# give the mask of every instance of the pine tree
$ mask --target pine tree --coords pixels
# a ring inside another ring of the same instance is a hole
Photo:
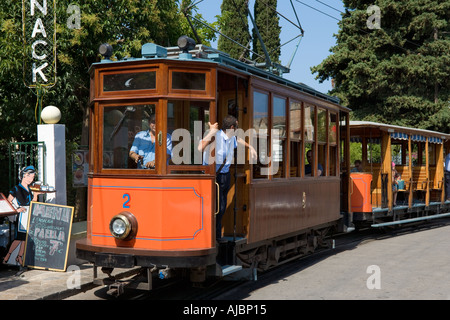
[[[246,0],[223,0],[221,7],[221,17],[219,17],[220,32],[243,46],[250,46],[250,38],[249,27],[247,19],[247,12],[248,8]],[[233,59],[249,58],[249,53],[246,49],[221,35],[218,41],[218,49],[229,54]]]
[[[331,91],[352,109],[355,118],[449,132],[450,128],[450,80],[450,25],[449,20],[450,2],[437,0],[418,0],[400,1],[386,0],[368,1],[344,0],[346,12],[339,24],[340,28],[337,38],[337,45],[330,50],[332,54],[311,70],[318,73],[317,78],[322,81],[331,78],[335,80],[335,89]],[[367,8],[372,4],[376,5],[379,9],[378,13]],[[380,25],[376,24],[378,18]]]
[[[277,63],[281,62],[279,58],[281,53],[280,44],[280,38],[281,28],[279,25],[279,18],[276,12],[277,4],[277,0],[255,0],[254,10],[255,22],[259,32],[269,54],[271,61]],[[255,30],[253,27],[253,51],[262,57],[260,57],[254,55],[252,59],[257,60],[264,59],[264,52]]]

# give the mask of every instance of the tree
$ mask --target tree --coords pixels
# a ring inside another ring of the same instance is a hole
[[[247,12],[248,8],[246,0],[223,0],[221,7],[221,17],[218,17],[219,21],[218,20],[221,33],[232,39],[236,42],[250,49],[250,38],[249,27],[247,19]],[[236,59],[249,58],[249,53],[243,47],[225,38],[221,35],[218,40],[218,49],[229,54],[232,58]]]
[[[281,53],[280,44],[281,46],[280,38],[281,28],[279,25],[279,18],[276,12],[277,4],[277,0],[259,0],[255,1],[254,10],[255,22],[265,46],[269,54],[271,61],[277,63],[281,62],[279,58]],[[264,52],[255,30],[253,27],[253,51],[264,58]],[[257,56],[253,55],[253,59],[256,60]]]
[[[197,12],[198,8],[195,4],[196,0],[182,0],[181,9],[182,12],[190,16],[188,22],[187,18],[181,22],[186,30],[185,34],[196,40],[197,40],[193,30],[192,32],[192,28],[195,28],[196,35],[200,38],[200,42],[211,47],[210,40],[216,40],[216,34],[214,30],[217,28],[218,22],[208,23],[198,11]],[[192,27],[188,24],[190,20]],[[191,17],[195,19],[190,18]]]
[[[88,71],[92,63],[99,61],[98,47],[103,43],[110,43],[115,51],[111,59],[120,59],[127,56],[140,57],[140,50],[143,43],[152,42],[165,46],[176,46],[178,37],[190,32],[185,19],[179,8],[179,1],[167,0],[118,0],[113,2],[104,0],[86,0],[79,4],[81,15],[80,28],[71,29],[66,22],[71,18],[72,12],[67,12],[70,0],[57,0],[57,81],[54,87],[46,90],[43,100],[43,105],[55,105],[60,108],[62,115],[61,123],[66,124],[67,151],[74,145],[88,145],[88,122],[90,77]],[[24,86],[22,79],[22,63],[24,51],[22,35],[22,12],[21,1],[0,1],[0,154],[0,165],[4,168],[8,168],[7,149],[9,141],[36,141],[36,131],[35,110],[36,100],[35,91]],[[0,175],[2,192],[7,193],[7,170],[1,170]],[[54,1],[48,0],[48,6]]]
[[[346,12],[339,24],[340,28],[337,38],[337,45],[330,49],[332,54],[312,70],[320,81],[332,78],[335,82],[335,87],[331,93],[337,96],[353,110],[353,117],[362,120],[369,120],[442,131],[450,130],[450,114],[449,110],[450,92],[450,56],[449,23],[450,1],[428,0],[399,1],[387,0],[368,1],[344,0]],[[369,8],[372,3],[378,6]],[[381,25],[376,24],[378,18]]]

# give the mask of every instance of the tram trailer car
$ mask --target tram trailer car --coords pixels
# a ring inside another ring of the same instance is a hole
[[[107,58],[92,65],[91,70],[87,237],[76,244],[77,257],[94,263],[96,280],[98,267],[108,274],[114,268],[132,268],[140,266],[147,271],[147,279],[142,286],[150,290],[152,273],[164,278],[176,274],[189,275],[193,282],[202,282],[209,276],[223,277],[231,273],[253,279],[257,272],[308,253],[328,244],[327,236],[333,231],[346,229],[342,212],[350,212],[349,156],[349,109],[341,106],[337,99],[231,58],[223,53],[198,44],[191,52],[184,48],[166,48],[146,43],[142,48],[142,58],[112,61]],[[224,242],[216,242],[215,215],[218,210],[215,164],[205,165],[195,150],[209,123],[220,123],[227,114],[234,115],[244,133],[252,132],[243,138],[254,145],[259,157],[255,164],[250,162],[247,148],[244,163],[235,162],[231,168],[231,183],[223,225]],[[128,155],[136,134],[148,130],[150,115],[155,115],[156,137],[154,144],[155,168],[139,169]],[[313,169],[310,175],[305,174],[306,154],[309,149],[312,154]],[[276,132],[280,139],[269,142]]]
[[[445,196],[444,163],[445,154],[449,153],[450,141],[450,135],[434,131],[363,121],[351,121],[349,126],[351,147],[356,154],[358,150],[361,158],[352,160],[361,160],[362,172],[351,172],[351,211],[353,215],[353,222],[357,229],[364,227],[382,228],[389,227],[396,227],[412,223],[450,216],[450,203]]]

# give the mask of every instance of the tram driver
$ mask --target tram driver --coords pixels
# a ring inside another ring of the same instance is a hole
[[[138,169],[155,169],[155,160],[156,138],[156,127],[155,114],[152,114],[149,119],[149,129],[137,133],[134,139],[132,146],[130,150],[129,155],[136,163]],[[172,153],[172,143],[171,138],[169,134],[167,134],[167,156],[169,160]]]

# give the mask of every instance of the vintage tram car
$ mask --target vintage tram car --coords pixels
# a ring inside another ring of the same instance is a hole
[[[165,275],[175,273],[190,274],[192,281],[203,281],[207,275],[224,276],[232,271],[253,278],[256,272],[311,252],[326,244],[325,238],[330,231],[345,228],[341,212],[349,212],[350,203],[349,162],[349,109],[340,105],[336,98],[320,93],[305,85],[289,81],[273,73],[233,59],[224,53],[199,44],[191,51],[185,48],[166,48],[153,44],[144,44],[141,58],[112,61],[107,58],[92,65],[91,69],[87,239],[77,241],[77,256],[105,269],[143,267],[148,271],[147,288],[151,287],[151,273],[161,269]],[[224,243],[215,242],[215,215],[218,211],[215,164],[203,165],[202,155],[195,150],[209,123],[220,122],[228,113],[235,116],[247,142],[253,142],[258,155],[257,161],[251,162],[247,150],[244,163],[237,161],[231,166],[232,178],[223,225]],[[139,169],[128,155],[136,133],[148,130],[150,115],[156,116],[155,168]],[[306,153],[311,150],[313,173],[305,175]]]
[[[404,225],[410,223],[445,217],[449,216],[450,204],[445,195],[444,154],[448,153],[450,141],[450,135],[441,132],[363,121],[350,121],[349,129],[352,154],[358,154],[363,169],[359,172],[351,172],[351,211],[353,215],[352,221],[357,228],[368,226],[378,228]]]

